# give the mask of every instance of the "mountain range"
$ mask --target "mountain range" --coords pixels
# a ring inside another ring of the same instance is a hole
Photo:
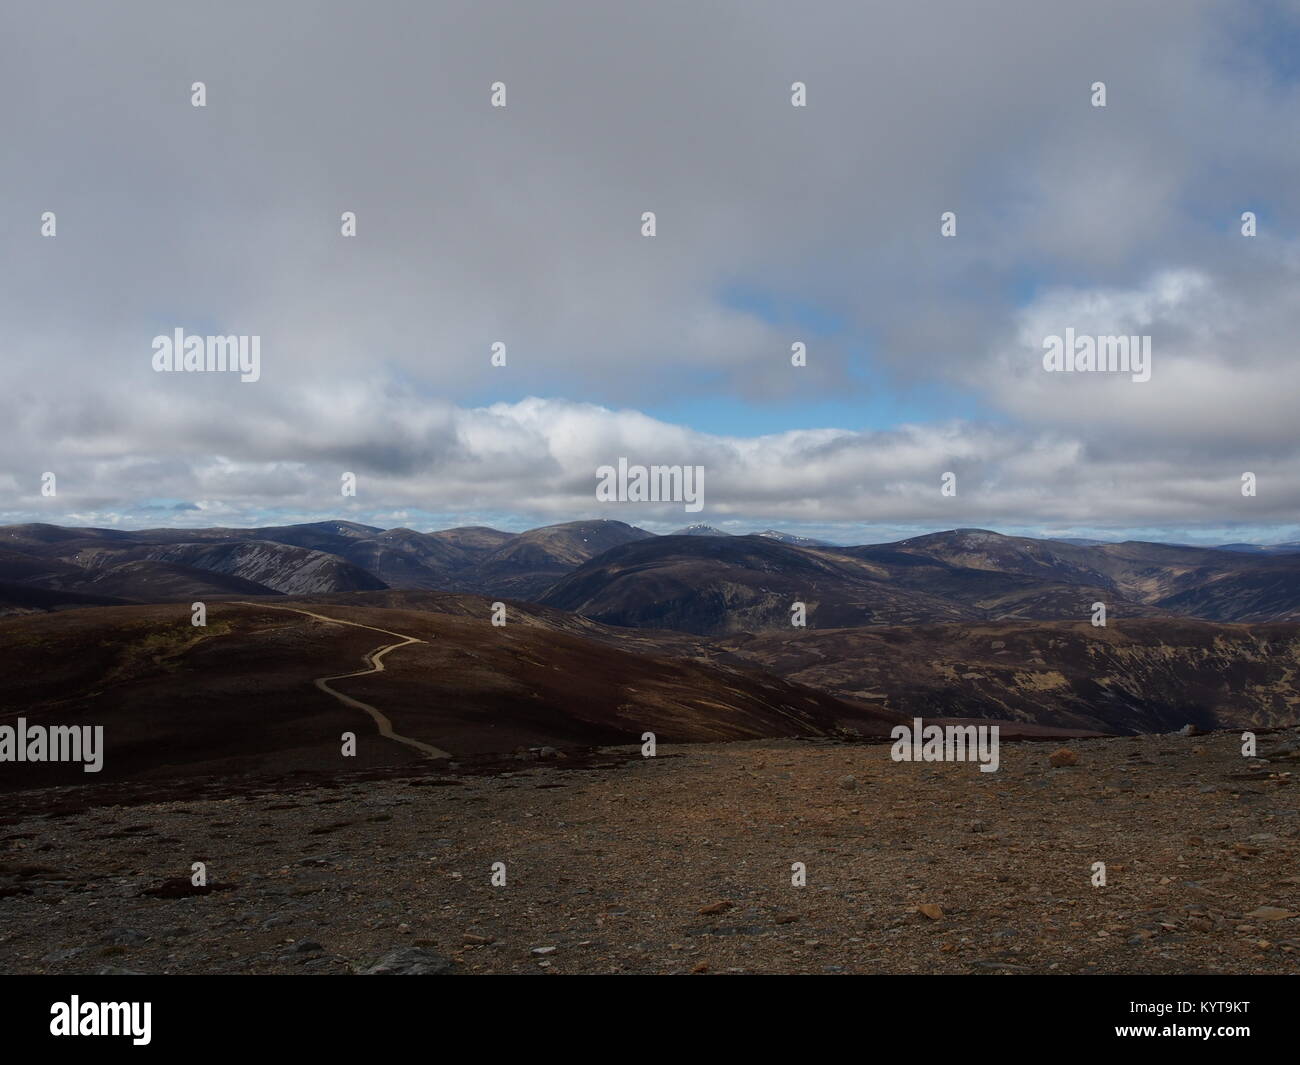
[[[251,529],[140,530],[84,529],[35,524],[0,527],[0,613],[15,614],[71,607],[273,595],[321,595],[389,589],[463,592],[542,604],[617,626],[662,628],[703,635],[789,629],[793,603],[804,602],[809,629],[990,621],[1087,619],[1099,601],[1113,618],[1191,617],[1214,621],[1262,623],[1300,619],[1300,554],[1278,549],[1203,548],[1143,542],[1083,543],[1007,536],[985,530],[960,529],[884,544],[840,547],[773,531],[737,537],[699,526],[661,537],[617,520],[565,522],[516,534],[478,526],[424,533],[337,521]]]

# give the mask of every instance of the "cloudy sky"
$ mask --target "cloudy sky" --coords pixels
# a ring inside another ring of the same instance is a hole
[[[1037,534],[1211,542],[1300,540],[1300,1],[781,2],[263,2],[49,3],[0,12],[0,319],[5,324],[0,402],[0,520],[100,525],[251,525],[336,517],[424,529],[483,523],[510,529],[581,517],[614,517],[662,532],[699,519],[737,532],[773,526],[859,543],[966,525]],[[595,467],[618,461],[704,465],[706,508],[595,502]],[[1065,332],[1151,336],[1152,378],[1045,372],[1042,339]],[[261,378],[153,371],[152,339],[174,331],[261,337]],[[356,498],[340,496],[342,473],[357,474]],[[942,212],[956,212],[956,236],[940,236]],[[791,106],[793,82],[807,84],[807,107]],[[356,237],[340,234],[342,212],[356,212]],[[505,83],[507,107],[491,107],[492,83]],[[656,212],[657,235],[641,235],[642,212]],[[792,343],[807,345],[807,366],[791,366]],[[1241,235],[1244,211],[1258,216],[1257,236]],[[1242,496],[1242,473],[1257,475],[1257,496]],[[957,474],[956,496],[940,494],[943,473]],[[56,237],[42,236],[42,213],[55,212]],[[506,366],[491,365],[492,343],[506,344]],[[192,83],[202,81],[207,106],[192,107]],[[43,473],[56,474],[56,495],[41,495]]]

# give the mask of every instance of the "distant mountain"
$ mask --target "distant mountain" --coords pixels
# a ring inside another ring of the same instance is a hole
[[[563,523],[514,534],[483,528],[464,528],[424,534],[401,528],[353,543],[348,549],[345,557],[380,577],[389,587],[404,589],[430,589],[491,594],[508,598],[528,599],[535,597],[578,565],[612,547],[653,535],[618,521],[602,520]]]
[[[0,548],[0,614],[85,605],[112,605],[135,601],[165,601],[218,595],[275,595],[278,591],[263,584],[237,576],[169,562],[131,557],[130,552],[80,552],[84,566],[63,561]],[[58,544],[81,543],[53,537],[49,542]]]
[[[1190,616],[1220,621],[1266,622],[1300,619],[1300,552],[1214,549],[1155,543],[1078,543],[1007,536],[984,529],[958,529],[885,544],[840,547],[772,530],[740,537],[698,524],[678,535],[657,536],[617,520],[565,522],[519,533],[469,526],[429,533],[335,521],[252,529],[149,530],[67,529],[41,523],[0,528],[0,614],[117,601],[148,602],[258,595],[324,595],[391,588],[485,594],[505,599],[536,601],[621,626],[651,626],[701,634],[789,628],[792,603],[805,602],[809,628],[1018,620],[1076,620],[1090,616],[1093,602],[1105,602],[1110,617]],[[59,595],[42,598],[22,589],[39,589]]]
[[[117,530],[86,528],[68,528],[42,523],[30,523],[0,527],[0,545],[21,551],[31,550],[34,554],[41,548],[64,546],[78,542],[94,541],[99,542],[130,541],[134,534]]]
[[[1300,555],[1252,556],[1211,549],[1134,541],[1085,547],[1055,541],[1003,536],[986,530],[964,529],[906,540],[885,547],[967,568],[1098,587],[1124,599],[1170,613],[1224,621],[1282,621],[1300,618]],[[864,557],[878,548],[851,548],[844,551]]]
[[[94,593],[160,602],[217,596],[246,595],[263,596],[281,594],[279,589],[237,575],[164,561],[141,559],[103,567],[90,574],[87,585]]]
[[[822,628],[986,620],[1077,620],[1089,618],[1093,602],[1105,602],[1109,617],[1193,616],[1225,621],[1277,621],[1300,618],[1300,556],[1256,558],[1209,550],[1138,542],[1084,546],[1006,536],[985,530],[961,529],[878,546],[808,549],[754,537],[705,538],[665,537],[614,550],[578,568],[543,596],[541,602],[615,625],[667,627],[700,634],[788,629],[792,602],[806,602],[809,627]]]
[[[717,537],[733,535],[708,524],[697,523],[689,525],[670,534],[674,536],[711,536]]]
[[[834,546],[826,541],[786,533],[771,529],[760,532],[755,535],[783,543],[806,547],[825,547]]]
[[[646,531],[615,520],[595,520],[563,523],[532,530],[516,536],[483,558],[466,578],[457,583],[457,590],[482,592],[523,599],[534,598],[579,565],[613,548],[653,537]]]
[[[70,529],[38,524],[0,528],[0,585],[39,588],[62,593],[48,600],[0,588],[0,613],[28,612],[45,600],[55,607],[116,601],[155,602],[227,595],[313,595],[392,588],[483,592],[508,598],[534,598],[576,566],[610,548],[652,535],[621,522],[605,520],[562,523],[517,534],[481,527],[464,527],[427,534],[408,529],[385,530],[348,521],[252,529],[122,530]]]
[[[1235,543],[1217,546],[1216,550],[1250,554],[1274,555],[1279,554],[1293,554],[1300,553],[1300,541],[1271,545],[1262,545],[1243,543]]]
[[[384,582],[365,570],[327,552],[272,541],[240,540],[232,542],[204,543],[179,543],[139,549],[145,558],[165,562],[174,562],[196,569],[252,581],[278,592],[289,594],[313,594],[334,591],[379,589],[386,586]]]
[[[847,558],[783,544],[757,536],[735,537],[667,536],[624,545],[578,567],[541,597],[539,602],[613,625],[673,629],[702,635],[789,626],[794,602],[807,602],[819,625],[844,626],[866,624],[883,614],[902,623],[916,619],[958,620],[968,616],[959,608],[921,594],[881,587],[872,568]]]
[[[229,528],[187,529],[181,530],[153,529],[123,534],[133,539],[157,543],[180,543],[250,541],[266,541],[339,555],[350,544],[376,535],[384,531],[375,527],[344,521],[327,521],[294,525],[247,529]]]
[[[572,571],[538,601],[613,625],[668,628],[698,634],[789,629],[793,603],[805,602],[808,627],[831,628],[881,624],[898,625],[1021,617],[1084,619],[1097,597],[1107,598],[1113,616],[1149,616],[1161,612],[1087,585],[1012,572],[1001,573],[961,566],[890,547],[805,549],[757,536],[717,538],[671,537],[642,541],[611,550]]]
[[[758,533],[750,534],[759,536],[779,542],[808,547],[830,546],[824,541],[768,529]],[[700,536],[723,537],[736,535],[706,524],[696,523],[680,529],[668,535],[677,536]]]
[[[433,532],[426,535],[471,553],[486,554],[503,546],[518,535],[480,526],[468,526]]]
[[[342,552],[342,557],[371,573],[390,587],[414,589],[449,587],[457,575],[468,571],[483,557],[491,551],[487,548],[463,546],[454,540],[439,535],[398,528],[350,543]]]
[[[289,527],[278,530],[147,530],[132,532],[33,525],[0,528],[0,582],[59,591],[58,606],[74,601],[89,604],[107,598],[117,601],[157,602],[237,595],[313,594],[334,591],[379,589],[386,585],[367,571],[329,552],[253,536],[265,533],[303,542],[347,542],[365,527],[355,527],[349,532],[335,531],[348,523],[321,523],[334,527],[328,531],[316,526]],[[23,612],[31,606],[31,598],[0,590],[0,613]]]

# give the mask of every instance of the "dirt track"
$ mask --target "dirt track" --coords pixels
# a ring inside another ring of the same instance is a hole
[[[264,607],[269,609],[288,610],[327,623],[361,628],[401,638],[399,642],[382,646],[368,653],[365,657],[371,668],[343,674],[314,678],[315,686],[348,706],[364,711],[375,721],[380,735],[418,751],[433,759],[448,759],[453,755],[429,744],[396,733],[389,718],[374,706],[334,689],[327,682],[385,672],[383,657],[394,650],[407,645],[427,642],[419,638],[350,621],[326,616],[300,608],[250,603],[239,601],[239,605]]]

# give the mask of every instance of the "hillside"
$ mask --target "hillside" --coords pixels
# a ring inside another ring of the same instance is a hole
[[[193,628],[184,606],[138,606],[81,610],[0,620],[0,640],[8,667],[0,678],[0,719],[105,726],[105,770],[88,780],[80,766],[23,764],[0,776],[0,788],[93,783],[140,776],[164,778],[193,773],[275,773],[307,768],[330,771],[419,761],[422,756],[379,736],[368,716],[313,687],[314,678],[360,671],[367,655],[399,633],[418,639],[387,657],[384,672],[337,682],[346,695],[380,706],[397,732],[461,755],[509,751],[521,745],[570,745],[638,742],[646,729],[669,741],[727,740],[779,735],[824,735],[846,724],[868,733],[883,733],[894,717],[741,665],[725,666],[656,654],[647,646],[634,651],[541,624],[492,627],[488,600],[458,598],[459,613],[318,604],[279,598],[274,606],[213,603],[206,628]],[[340,735],[350,729],[358,735],[357,759],[340,759]],[[355,624],[328,624],[288,609],[295,606]]]
[[[1099,629],[1086,622],[985,623],[764,633],[721,640],[714,645],[728,652],[723,661],[748,663],[801,683],[906,716],[984,718],[1117,733],[1174,731],[1189,723],[1205,729],[1288,726],[1300,722],[1300,693],[1293,682],[1300,665],[1300,624],[1240,625],[1165,618],[1114,621]]]

